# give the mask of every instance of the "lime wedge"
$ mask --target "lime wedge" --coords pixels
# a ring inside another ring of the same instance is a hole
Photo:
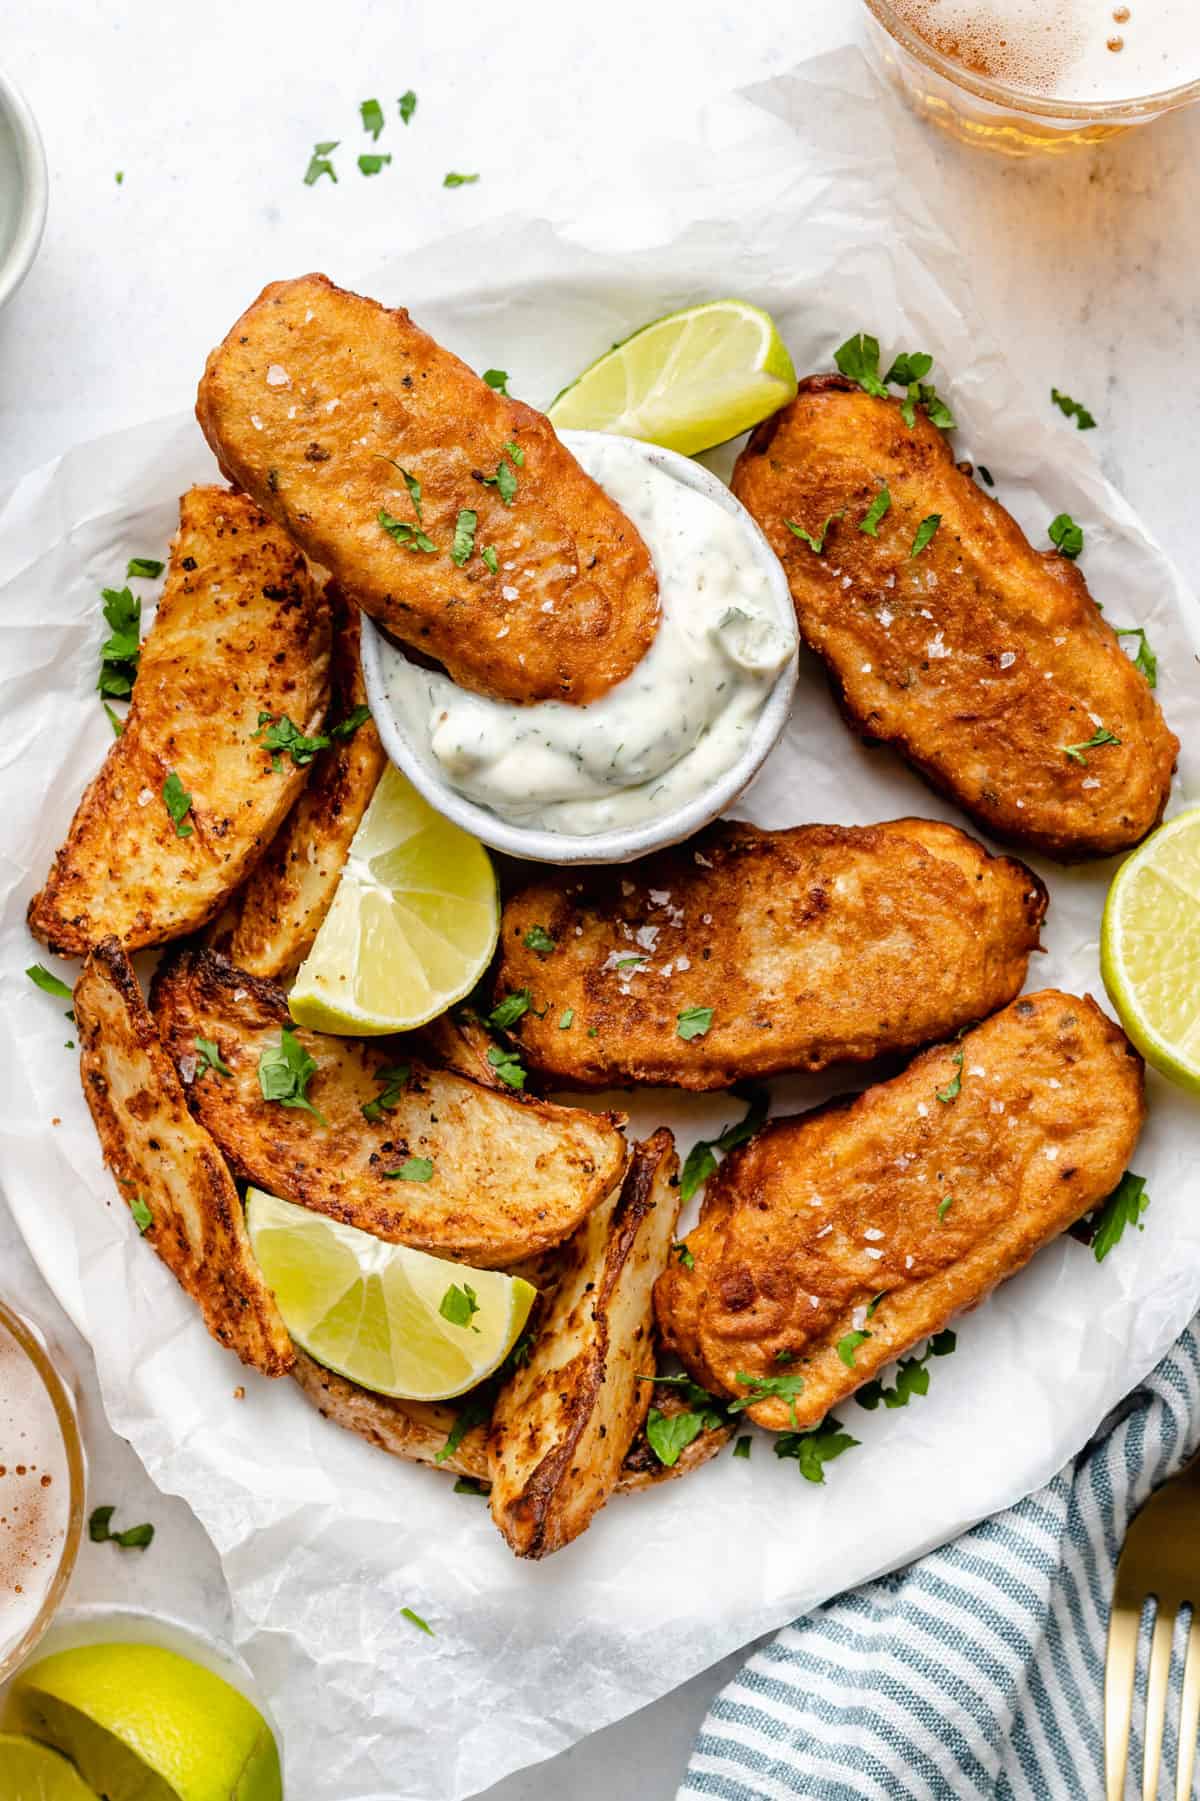
[[[606,353],[558,395],[547,411],[556,428],[588,429],[630,436],[690,455],[723,443],[760,422],[795,396],[797,383],[792,360],[769,314],[736,299],[719,299],[687,308],[652,321]]]
[[[269,1727],[251,1703],[222,1679],[186,1658],[151,1644],[120,1643],[93,1645],[53,1654],[24,1671],[13,1686],[13,1710],[21,1730],[68,1756],[91,1788],[111,1801],[281,1801],[283,1791],[277,1746]],[[46,1795],[62,1801],[89,1793],[81,1782],[76,1789],[46,1789]],[[9,1768],[0,1750],[0,1771]]]
[[[1149,1063],[1173,1081],[1193,1092],[1200,1092],[1200,809],[1190,810],[1157,829],[1120,867],[1108,891],[1101,931],[1101,968],[1105,986],[1127,1034]]]
[[[471,991],[490,962],[499,931],[499,902],[495,873],[482,845],[433,810],[396,768],[387,767],[353,839],[334,901],[296,978],[289,1003],[293,1019],[304,1027],[336,1034],[379,1034],[414,1028],[432,1019]]]
[[[247,1193],[247,1223],[253,1250],[293,1339],[314,1359],[362,1386],[390,1396],[431,1401],[455,1397],[480,1383],[503,1362],[526,1323],[537,1290],[522,1279],[441,1259],[383,1240],[253,1188]],[[418,1159],[408,1159],[413,1179],[427,1178],[427,1167]]]
[[[72,1765],[55,1751],[31,1739],[0,1733],[0,1801],[97,1801],[96,1792],[86,1786]]]

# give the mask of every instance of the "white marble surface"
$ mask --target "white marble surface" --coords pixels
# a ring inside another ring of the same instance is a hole
[[[518,10],[462,4],[214,0],[201,12],[130,0],[119,10],[45,0],[7,17],[1,55],[43,122],[52,181],[50,219],[41,257],[23,291],[0,317],[0,484],[82,438],[189,404],[203,354],[262,281],[313,266],[351,282],[384,256],[513,207],[586,207],[627,152],[645,137],[685,135],[705,98],[781,71],[854,35],[858,0],[762,0],[752,8],[719,0],[611,0],[602,8],[529,0]],[[1187,183],[1200,151],[1200,109],[1094,150],[1036,166],[991,161],[946,141],[938,147],[945,191],[938,200],[1000,337],[1047,395],[1052,383],[1085,400],[1099,420],[1093,449],[1186,572],[1200,565],[1200,510],[1195,503],[1195,421],[1200,415],[1200,222]],[[223,1631],[228,1608],[214,1552],[182,1502],[156,1495],[131,1452],[104,1425],[86,1352],[38,1278],[0,1206],[0,1288],[56,1333],[80,1377],[93,1498],[159,1528],[147,1554],[85,1545],[72,1598],[140,1600]],[[651,1708],[490,1791],[491,1801],[599,1801],[615,1795],[670,1801],[707,1700],[727,1672],[715,1669]],[[375,180],[359,178],[357,101],[374,93],[392,110],[384,142],[397,161]],[[306,189],[300,179],[314,140],[342,136],[341,183]],[[418,113],[407,132],[395,121],[394,98],[410,85],[419,93]],[[439,184],[446,169],[480,170],[479,185],[446,192]]]

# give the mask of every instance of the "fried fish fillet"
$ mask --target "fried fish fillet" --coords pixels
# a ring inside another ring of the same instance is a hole
[[[237,967],[273,980],[290,979],[309,952],[337,888],[351,842],[387,761],[372,719],[364,717],[349,736],[336,733],[367,704],[359,657],[360,627],[358,610],[339,598],[334,605],[332,696],[325,735],[333,728],[333,742],[313,759],[308,780],[266,853],[238,895],[230,934],[221,944]]]
[[[488,1440],[492,1517],[516,1555],[537,1559],[561,1548],[581,1533],[617,1486],[627,1452],[648,1411],[652,1384],[640,1378],[654,1373],[653,1285],[667,1263],[679,1209],[678,1164],[671,1133],[663,1128],[635,1147],[621,1191],[583,1223],[566,1251],[568,1263],[528,1360],[516,1369],[498,1396]]]
[[[189,1104],[239,1174],[271,1193],[366,1230],[379,1238],[488,1267],[509,1265],[569,1236],[619,1184],[626,1144],[613,1118],[486,1089],[458,1074],[426,1066],[406,1040],[358,1040],[296,1030],[295,1042],[316,1065],[305,1095],[327,1123],[306,1109],[264,1100],[259,1077],[260,1058],[280,1048],[282,1028],[292,1028],[285,997],[279,989],[238,969],[212,952],[185,949],[164,960],[154,980],[151,1003],[162,1038],[185,1080]],[[231,1074],[205,1073],[197,1067],[198,1036],[215,1043]],[[384,1077],[405,1065],[407,1079]],[[412,1160],[418,1170],[398,1175]]]
[[[1020,991],[1046,906],[1045,887],[1021,862],[990,855],[964,832],[933,820],[906,819],[869,827],[808,826],[770,832],[742,823],[722,823],[684,845],[615,871],[586,872],[578,882],[544,875],[513,895],[503,912],[497,994],[529,990],[533,1004],[513,1029],[529,1062],[547,1078],[573,1086],[642,1082],[715,1090],[739,1079],[868,1058],[935,1040],[1007,1003]]]
[[[241,1202],[227,1166],[210,1136],[190,1114],[176,1069],[160,1041],[128,959],[115,936],[109,936],[90,952],[74,989],[74,1008],[81,1049],[81,1079],[105,1157],[127,1206],[149,1212],[142,1233],[185,1290],[197,1302],[210,1333],[247,1363],[272,1377],[287,1373],[295,1359],[291,1339],[249,1247]]]
[[[699,1225],[686,1238],[692,1265],[674,1263],[657,1284],[656,1303],[660,1330],[699,1383],[726,1396],[761,1396],[747,1411],[754,1421],[776,1431],[813,1424],[886,1365],[975,1303],[1115,1189],[1137,1141],[1145,1114],[1142,1061],[1122,1033],[1092,1001],[1048,989],[1022,998],[957,1042],[924,1052],[904,1073],[844,1105],[771,1122],[754,1140],[730,1154],[708,1186]]]
[[[114,934],[128,950],[162,943],[193,930],[218,913],[273,836],[304,783],[306,772],[287,756],[274,759],[260,741],[260,716],[287,716],[304,735],[314,732],[324,717],[329,691],[330,617],[299,552],[283,531],[242,494],[200,486],[184,494],[163,595],[144,643],[125,726],[82,799],[44,887],[30,903],[28,922],[32,933],[60,955],[83,955],[95,941]],[[189,810],[176,822],[163,790],[171,777]]]
[[[648,550],[635,527],[575,461],[542,413],[495,391],[412,322],[404,309],[389,310],[316,274],[268,285],[209,358],[198,396],[196,417],[224,472],[285,526],[313,560],[331,571],[348,595],[403,642],[439,661],[463,687],[516,702],[594,700],[630,673],[653,641],[658,621],[658,583]],[[423,533],[397,540],[389,520]],[[464,514],[473,549],[461,553]]]
[[[872,397],[839,375],[804,380],[794,401],[757,428],[738,460],[732,484],[785,565],[804,641],[824,662],[847,720],[864,738],[890,742],[932,783],[995,834],[1065,860],[1108,855],[1136,844],[1161,819],[1179,746],[1142,674],[1135,668],[1090,595],[1078,566],[1055,551],[1035,552],[1009,513],[957,468],[946,439],[919,408],[909,430],[895,401]],[[885,493],[891,502],[873,534],[863,528],[869,510]],[[913,554],[920,525],[937,525],[926,547]],[[823,544],[820,553],[789,529],[789,522]]]

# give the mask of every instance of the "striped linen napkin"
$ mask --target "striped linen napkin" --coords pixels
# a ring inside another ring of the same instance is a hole
[[[848,1593],[798,1620],[755,1654],[712,1704],[676,1800],[718,1796],[723,1801],[963,1801],[1094,1801],[1103,1796],[1103,1671],[1108,1615],[1115,1565],[1130,1520],[1149,1494],[1190,1456],[1200,1442],[1200,1318],[1091,1443],[1044,1488],[908,1567]],[[1169,1708],[1162,1791],[1174,1793],[1174,1710]],[[1177,1703],[1186,1620],[1177,1627],[1171,1680]],[[1141,1773],[1140,1712],[1136,1706],[1129,1768]],[[1142,1668],[1150,1641],[1143,1622]]]

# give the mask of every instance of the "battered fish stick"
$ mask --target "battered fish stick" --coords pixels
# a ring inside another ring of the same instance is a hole
[[[591,702],[629,674],[653,641],[658,621],[658,583],[647,548],[635,527],[575,461],[541,413],[494,390],[413,323],[407,314],[337,288],[322,274],[269,285],[209,357],[197,401],[197,419],[223,470],[291,532],[310,558],[334,573],[347,595],[405,643],[438,660],[462,686],[510,701]]]
[[[775,1121],[725,1161],[708,1186],[699,1226],[687,1237],[688,1258],[673,1264],[656,1285],[656,1310],[663,1338],[705,1388],[740,1398],[759,1396],[747,1411],[757,1423],[776,1430],[810,1426],[888,1364],[975,1303],[1115,1189],[1137,1142],[1145,1114],[1142,1061],[1122,1033],[1091,1000],[1048,990],[1022,998],[957,1042],[925,1052],[903,1074],[844,1105]]]
[[[529,1063],[548,1079],[573,1087],[655,1082],[697,1090],[722,1088],[739,1079],[858,1060],[934,1041],[1004,1005],[1020,991],[1046,906],[1046,890],[1030,869],[1008,857],[995,857],[954,826],[909,818],[871,827],[807,826],[768,832],[747,824],[722,823],[679,848],[614,871],[588,872],[582,882],[546,875],[514,895],[504,909],[496,997],[529,992],[530,1007],[512,1028]]]
[[[824,661],[847,720],[865,738],[890,742],[936,787],[951,797],[990,832],[1065,860],[1108,855],[1135,845],[1161,818],[1178,749],[1144,676],[1132,664],[1089,593],[1078,566],[1057,552],[1035,552],[1009,513],[956,468],[947,440],[919,408],[910,430],[896,401],[872,397],[840,375],[803,380],[796,399],[755,431],[735,467],[732,488],[754,516],[785,566],[805,643]]]

